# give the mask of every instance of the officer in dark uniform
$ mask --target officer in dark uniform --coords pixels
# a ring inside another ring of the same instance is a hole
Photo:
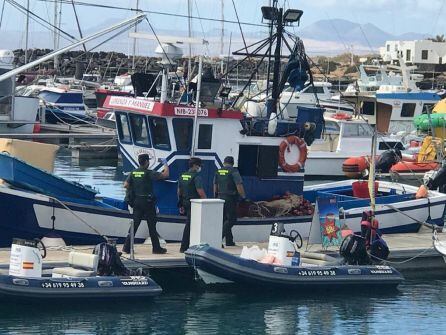
[[[146,220],[148,224],[149,232],[152,243],[153,254],[163,254],[167,252],[167,249],[161,247],[156,229],[156,200],[153,191],[153,181],[158,180],[167,179],[169,176],[169,170],[166,159],[162,159],[161,161],[164,165],[164,171],[161,173],[148,169],[150,162],[150,158],[148,154],[142,154],[138,156],[139,168],[131,172],[130,174],[124,183],[124,187],[126,188],[126,198],[130,206],[133,207],[134,235],[135,233],[135,236],[141,221],[142,220]],[[123,246],[123,252],[130,253],[130,231]]]
[[[187,219],[183,234],[180,250],[180,252],[183,252],[189,248],[190,236],[191,205],[190,199],[205,199],[206,195],[203,186],[202,180],[200,174],[202,162],[200,158],[192,157],[188,161],[189,170],[181,174],[178,183],[178,196],[180,208],[180,212],[182,211],[187,217]]]
[[[238,169],[234,168],[234,159],[231,155],[224,158],[223,167],[216,172],[214,179],[214,197],[225,200],[224,207],[223,237],[226,241],[226,246],[235,246],[232,233],[232,228],[236,222],[237,218],[237,204],[240,196],[245,201],[246,196],[241,177]]]

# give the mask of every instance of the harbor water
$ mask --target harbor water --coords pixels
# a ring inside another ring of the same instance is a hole
[[[373,294],[366,289],[362,292],[330,294],[322,292],[308,292],[304,295],[296,293],[284,292],[277,294],[265,292],[247,292],[239,291],[229,292],[191,291],[184,287],[181,291],[167,292],[156,298],[144,302],[132,303],[115,302],[88,304],[79,303],[74,305],[61,301],[56,304],[44,304],[37,301],[33,305],[10,302],[0,304],[0,334],[256,334],[446,334],[443,322],[446,311],[446,280],[432,280],[418,281],[410,280],[401,285],[397,291],[378,294]],[[180,281],[177,286],[183,287]]]
[[[30,302],[4,301],[0,303],[0,334],[389,334],[446,334],[443,318],[446,313],[446,277],[440,274],[435,277],[406,280],[398,289],[388,292],[371,292],[366,288],[359,291],[295,293],[291,292],[249,291],[238,289],[213,291],[205,290],[199,284],[190,284],[189,280],[182,281],[180,275],[177,283],[170,282],[164,293],[158,297],[146,301],[130,302],[117,301],[101,303],[91,303],[58,301],[50,304],[39,301]],[[55,166],[55,175],[94,186],[103,196],[124,197],[122,185],[124,177],[117,161],[104,161],[100,160],[80,161],[72,159],[69,151],[63,151],[58,154]]]

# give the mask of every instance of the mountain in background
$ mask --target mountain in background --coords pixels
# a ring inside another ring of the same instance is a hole
[[[383,30],[371,23],[361,24],[342,19],[332,19],[330,20],[321,20],[302,28],[296,28],[297,34],[304,40],[307,52],[313,55],[335,55],[351,51],[352,45],[355,54],[364,54],[378,51],[378,47],[383,47],[388,40],[418,40],[430,37],[426,34],[409,32],[399,35],[394,35]],[[220,54],[220,29],[213,28],[207,31],[196,31],[192,34],[197,38],[209,40],[210,45],[205,48],[193,45],[194,54],[206,53],[211,56],[216,56]],[[24,31],[0,31],[1,49],[16,49],[23,48],[24,40]],[[95,50],[123,52],[129,55],[133,41],[128,37],[128,33],[124,33]],[[52,48],[52,34],[40,31],[30,32],[30,48]],[[138,40],[138,55],[154,55],[156,41]],[[247,45],[267,36],[267,29],[263,29],[253,32],[246,29],[244,33]],[[116,19],[106,19],[95,26],[84,30],[84,35],[88,35],[116,23]],[[231,51],[243,48],[243,43],[239,30],[232,30]],[[188,32],[165,29],[159,29],[155,27],[157,34],[172,36],[186,36]],[[225,43],[224,50],[228,50],[231,31],[226,29],[224,39]],[[101,41],[90,42],[88,46],[92,47]],[[78,37],[77,30],[68,32]],[[62,46],[68,45],[61,38]]]
[[[417,40],[429,37],[427,34],[415,33],[410,32],[400,35],[394,35],[383,30],[371,23],[361,24],[355,23],[347,20],[339,19],[333,19],[329,20],[321,20],[303,28],[297,33],[304,39],[309,39],[319,41],[333,42],[343,44],[347,46],[359,44],[365,46],[370,46],[374,49],[384,46],[386,41],[391,40]]]

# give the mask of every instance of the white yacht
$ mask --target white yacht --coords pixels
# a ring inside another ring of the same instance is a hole
[[[313,107],[317,104],[326,109],[327,112],[353,113],[354,109],[353,105],[343,101],[331,91],[332,87],[332,84],[328,82],[314,82],[312,85],[308,85],[300,91],[296,91],[291,87],[286,88],[281,95],[280,104],[280,109],[286,114],[285,118],[296,118],[297,114],[297,107]]]
[[[372,140],[372,129],[367,121],[361,118],[353,117],[349,119],[337,119],[337,114],[326,114],[324,115],[325,123],[325,131],[321,139],[316,139],[309,148],[307,160],[305,164],[305,175],[313,177],[343,177],[342,164],[348,158],[354,156],[368,156],[371,154]],[[398,136],[379,136],[377,140],[377,155],[390,148],[405,149]]]

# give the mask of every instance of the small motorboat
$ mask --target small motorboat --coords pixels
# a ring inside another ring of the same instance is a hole
[[[290,266],[266,264],[232,255],[222,250],[217,249],[205,244],[191,247],[185,253],[188,264],[196,269],[202,280],[207,284],[227,284],[234,283],[248,286],[301,289],[306,289],[310,287],[321,288],[340,287],[351,288],[355,286],[395,287],[404,280],[403,276],[395,269],[386,265],[350,265]]]
[[[158,284],[140,270],[138,274],[125,268],[120,261],[114,246],[105,243],[98,245],[95,250],[96,254],[89,254],[77,252],[69,252],[68,267],[53,268],[48,274],[42,276],[42,260],[46,254],[46,249],[40,241],[34,241],[18,239],[14,239],[11,250],[9,274],[0,275],[0,298],[6,299],[12,297],[26,299],[36,298],[43,299],[79,299],[86,300],[109,299],[129,299],[153,297],[161,293],[162,289]],[[120,275],[116,275],[116,268],[125,271],[118,271]]]
[[[187,263],[195,269],[202,280],[208,285],[217,284],[240,284],[249,287],[265,287],[295,289],[322,288],[346,288],[350,289],[360,286],[383,288],[395,287],[405,279],[398,271],[387,265],[372,265],[371,259],[386,259],[388,255],[388,246],[369,229],[369,234],[374,234],[374,240],[384,247],[374,247],[368,255],[367,249],[367,229],[364,229],[364,236],[350,234],[343,241],[340,248],[341,257],[334,257],[324,253],[302,252],[297,251],[303,246],[301,235],[296,231],[291,231],[289,236],[285,235],[283,225],[274,224],[269,239],[268,252],[262,256],[248,255],[242,251],[241,257],[236,256],[219,249],[203,244],[190,247],[185,253]]]

